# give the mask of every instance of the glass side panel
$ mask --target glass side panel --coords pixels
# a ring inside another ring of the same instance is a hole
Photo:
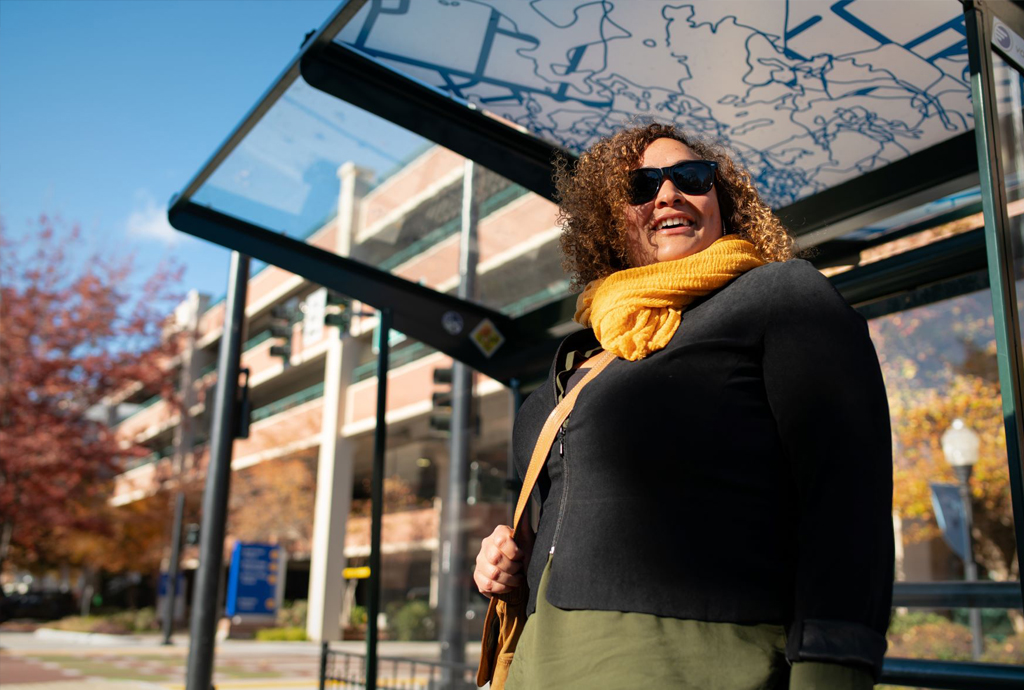
[[[299,78],[196,193],[195,202],[443,292],[455,293],[458,288],[464,159],[401,128],[314,89]],[[493,172],[476,165],[473,196],[479,211],[477,289],[471,299],[515,317],[567,294],[568,282],[559,265],[555,205]],[[262,275],[262,262],[254,265],[254,281],[273,283],[275,279]],[[346,218],[337,218],[339,208],[345,209]]]
[[[399,686],[426,679],[439,681],[443,672],[438,642],[446,640],[459,646],[465,673],[476,672],[475,644],[480,640],[487,602],[470,583],[479,541],[498,524],[507,522],[508,507],[505,486],[511,425],[511,402],[508,390],[477,375],[472,429],[459,490],[463,499],[454,502],[450,480],[450,408],[432,402],[432,393],[451,390],[450,385],[432,383],[434,370],[450,368],[452,360],[408,338],[392,352],[388,389],[388,419],[382,533],[379,670],[380,685]],[[347,566],[356,567],[368,564],[373,446],[372,422],[376,395],[375,371],[369,376],[354,375],[348,388],[349,424],[363,429],[351,435],[354,452],[354,501],[347,529]],[[354,636],[364,631],[368,594],[367,580],[347,581],[342,624]],[[371,342],[361,337],[361,359],[370,365]],[[420,661],[418,671],[396,661],[395,657],[414,657]],[[401,353],[419,349],[428,351],[417,359],[407,362]],[[446,620],[444,610],[450,602],[454,616]],[[362,655],[363,646],[353,650]]]
[[[978,564],[979,580],[1020,580],[1015,565],[1015,543],[991,301],[988,291],[980,291],[870,320],[869,327],[880,360],[889,400],[894,450],[894,523],[897,539],[896,579],[901,582],[963,580],[965,563],[957,553],[961,543],[952,527],[961,505],[956,498],[960,481],[943,453],[942,436],[960,418],[979,440],[979,454],[968,481],[974,518],[973,549],[968,551]],[[903,657],[970,660],[972,638],[966,610],[896,609],[890,631],[890,654]],[[1023,622],[1018,611],[983,610],[984,660],[1024,663],[1024,638],[1016,632]],[[952,491],[954,500],[937,513],[935,496]]]
[[[756,187],[778,208],[972,129],[973,124],[962,8],[954,2],[852,0],[848,2],[765,0],[759,2],[643,3],[454,1],[436,2],[368,2],[335,39],[402,73],[492,114],[568,150],[578,153],[638,115],[674,122],[688,132],[725,142],[753,173]]]
[[[304,238],[336,214],[338,195],[338,168],[348,160],[372,170],[377,178],[406,162],[426,145],[423,139],[310,87],[299,77],[196,193],[192,200],[246,221],[295,237]]]
[[[1001,139],[1000,157],[1002,162],[1009,223],[1014,279],[1019,283],[1024,277],[1024,75],[993,52],[994,81],[996,86],[997,125]],[[1019,337],[1024,340],[1024,295],[1018,287],[1017,296],[1018,300],[1017,309],[1020,328]]]

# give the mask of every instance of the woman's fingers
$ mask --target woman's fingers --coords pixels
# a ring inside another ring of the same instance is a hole
[[[523,555],[522,551],[517,545],[513,538],[511,528],[505,525],[498,525],[490,536],[483,540],[482,544],[491,544],[503,555],[511,561],[517,561],[522,560]]]
[[[496,572],[494,577],[489,577],[484,573],[478,570],[474,574],[474,580],[480,592],[486,596],[506,593],[522,585],[523,581],[521,575],[515,575],[502,572]]]
[[[524,553],[516,544],[512,536],[512,530],[508,526],[500,525],[487,537],[481,541],[481,548],[477,556],[474,580],[480,592],[486,596],[505,593],[522,584],[522,577],[518,574],[522,570]]]

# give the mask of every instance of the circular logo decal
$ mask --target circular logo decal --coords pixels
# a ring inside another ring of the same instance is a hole
[[[451,335],[457,335],[462,332],[464,325],[463,317],[457,312],[453,311],[449,311],[444,313],[441,320],[444,330]]]
[[[998,45],[1005,50],[1009,49],[1011,42],[1009,33],[1006,27],[1002,26],[996,26],[994,33],[994,39],[997,44]]]

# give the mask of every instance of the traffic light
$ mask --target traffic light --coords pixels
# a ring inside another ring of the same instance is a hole
[[[289,362],[291,355],[292,323],[290,310],[284,304],[271,307],[270,320],[270,329],[271,337],[278,340],[277,344],[271,346],[269,354],[273,357],[282,357],[286,366]]]
[[[329,326],[337,326],[343,335],[348,332],[350,325],[352,314],[352,310],[351,299],[344,295],[334,290],[327,290],[324,320],[324,325]]]
[[[452,388],[453,374],[453,367],[435,368],[433,372],[433,381],[435,385],[446,386],[442,390],[436,391],[432,394],[432,409],[428,422],[430,428],[440,432],[449,433],[451,426],[453,394]]]

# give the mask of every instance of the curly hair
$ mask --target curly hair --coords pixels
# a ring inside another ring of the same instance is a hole
[[[637,168],[647,147],[657,139],[668,138],[681,142],[702,159],[714,161],[718,164],[714,188],[718,201],[725,232],[748,239],[765,261],[784,261],[795,256],[795,242],[754,188],[749,172],[735,165],[723,149],[684,134],[672,125],[649,123],[627,128],[597,142],[572,165],[564,158],[556,157],[554,178],[559,206],[558,222],[562,225],[561,246],[564,255],[563,269],[571,275],[574,289],[580,289],[589,282],[630,266],[626,217],[628,172]]]

